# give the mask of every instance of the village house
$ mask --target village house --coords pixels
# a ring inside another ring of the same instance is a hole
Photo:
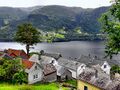
[[[82,73],[86,66],[85,64],[75,61],[67,59],[60,57],[62,58],[60,58],[57,60],[58,64],[62,69],[63,67],[66,74],[66,76],[70,78],[70,77],[76,79],[77,76],[81,73]],[[64,71],[60,72],[63,73],[63,72]]]
[[[43,77],[43,73],[42,69],[39,64],[28,60],[22,60],[22,63],[25,68],[25,71],[28,75],[28,84],[31,84],[41,81]]]
[[[34,54],[28,59],[30,60],[23,60],[23,63],[25,61],[34,63],[32,67],[28,70],[27,68],[26,71],[28,74],[28,80],[29,84],[30,84],[42,81],[43,82],[47,82],[56,81],[57,79],[57,71],[54,65],[55,65],[55,59],[51,57],[44,56],[36,54]],[[35,73],[37,76],[37,77],[35,80],[34,77]],[[37,67],[38,67],[37,69],[33,69]]]
[[[34,54],[29,58],[29,61],[37,62],[37,63],[45,65],[46,64],[52,63],[54,65],[58,64],[57,63],[57,61],[52,57],[42,55]]]
[[[81,55],[81,57],[76,61],[86,64],[86,66],[92,67],[93,66],[100,65],[101,69],[107,74],[110,74],[110,70],[113,65],[120,65],[120,63],[116,60],[109,59],[99,58],[97,56],[91,57],[93,56],[87,56]]]
[[[79,75],[78,79],[77,83],[78,82],[77,86],[77,90],[120,90],[120,81],[118,79],[112,78],[111,79],[111,75],[106,74],[102,69],[101,71],[101,67],[97,66],[93,68],[88,68],[84,69],[84,71]]]
[[[54,65],[52,64],[47,64],[42,67],[44,68],[43,71],[44,77],[43,78],[43,82],[52,82],[57,80],[57,71]]]
[[[19,57],[23,59],[28,59],[29,57],[25,52],[24,50],[19,50],[13,49],[10,49],[3,51],[8,54],[10,56],[14,58]]]
[[[30,61],[28,60],[22,60],[22,63],[25,68],[25,72],[27,73],[28,77],[28,84],[31,84],[39,82],[49,82],[56,81],[57,78],[56,75],[57,77],[56,72],[56,67],[55,69],[54,65],[50,64],[43,65],[45,66],[38,64],[40,63]]]

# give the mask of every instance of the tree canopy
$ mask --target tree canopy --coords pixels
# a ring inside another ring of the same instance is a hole
[[[40,33],[35,27],[33,27],[31,23],[25,23],[23,24],[22,24],[18,26],[18,30],[15,35],[15,39],[18,43],[19,42],[23,44],[26,44],[27,54],[29,54],[29,51],[30,45],[38,44],[36,43],[40,42],[40,37],[39,39],[40,35],[39,37]]]
[[[110,3],[112,3],[112,6],[109,10],[109,11],[103,14],[100,19],[102,25],[102,29],[103,31],[106,35],[107,42],[106,45],[106,49],[105,51],[108,57],[109,55],[111,59],[114,54],[115,54],[115,55],[119,53],[120,51],[120,0],[114,0]]]
[[[21,63],[21,59],[15,59],[11,60],[4,58],[0,61],[0,81],[2,81],[7,82],[5,81],[12,83],[10,82],[16,83],[20,83],[20,84],[28,82],[27,81],[27,75],[24,71],[24,68]]]

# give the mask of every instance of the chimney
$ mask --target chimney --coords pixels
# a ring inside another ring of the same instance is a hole
[[[41,55],[44,55],[44,50],[41,50],[38,55],[38,59],[41,60]]]
[[[90,56],[92,55],[88,54],[89,57],[92,57]]]
[[[38,54],[38,59],[41,60],[41,54]]]
[[[98,78],[98,70],[95,69],[95,78]]]
[[[44,54],[44,50],[41,50],[40,53],[42,56]]]
[[[94,58],[97,59],[97,58],[96,54]]]

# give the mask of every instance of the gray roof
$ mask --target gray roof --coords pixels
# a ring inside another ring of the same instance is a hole
[[[66,69],[63,67],[56,66],[57,70],[57,75],[59,76],[64,75]]]
[[[105,74],[102,70],[101,71],[99,66],[97,67],[91,68],[87,68],[79,75],[78,79],[91,84],[98,87],[103,90],[120,90],[119,84],[120,86],[120,81],[113,79],[115,80],[111,80],[109,75]],[[97,73],[97,77],[95,77],[96,73]],[[97,72],[96,71],[97,69]],[[119,89],[116,89],[117,88]]]
[[[29,61],[38,62],[39,64],[39,58],[37,54],[33,54],[29,59]]]
[[[33,54],[30,58],[29,60],[35,62],[43,64],[47,64],[51,62],[51,60],[55,59],[54,58],[47,56],[46,56],[41,55],[40,57],[40,61],[39,59],[39,55],[35,54]]]
[[[56,59],[56,60],[60,58],[61,56],[61,54],[57,53],[45,53],[42,55],[52,57]]]
[[[1,56],[0,57],[9,59],[13,59],[11,56],[6,53],[5,53]]]
[[[98,65],[103,65],[106,60],[110,66],[116,65],[120,65],[120,61],[119,60],[115,60],[111,59],[100,58],[96,56],[97,57],[87,56],[81,55],[81,57],[76,61],[86,64],[88,66],[96,65],[100,64]]]
[[[98,59],[99,58],[94,58],[90,56],[86,56],[82,55],[81,56],[77,61],[85,64],[88,66],[95,65],[100,64],[98,65],[103,65],[104,63],[105,62]]]
[[[82,63],[75,61],[67,59],[61,57],[61,58],[58,59],[58,64],[65,67],[76,71],[78,67],[82,65],[84,63]]]
[[[47,56],[41,56],[40,62],[43,64],[47,64],[51,63],[52,60],[54,60],[54,58]]]

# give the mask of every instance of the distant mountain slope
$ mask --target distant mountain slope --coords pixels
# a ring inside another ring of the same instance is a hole
[[[81,28],[83,32],[92,33],[99,33],[100,29],[100,26],[97,20],[101,15],[101,14],[105,12],[110,8],[108,7],[102,7],[94,9],[84,9],[80,7],[69,7],[63,6],[53,5],[51,6],[39,6],[27,8],[18,8],[4,7],[0,7],[0,28],[2,28],[7,24],[5,23],[9,24],[9,31],[7,31],[11,36],[9,37],[12,37],[14,33],[15,33],[17,29],[17,25],[26,22],[30,22],[35,26],[40,29],[44,31],[52,31],[60,29],[64,27],[66,31],[70,31],[71,32],[77,27],[81,27]]]
[[[99,26],[98,19],[102,13],[106,12],[107,11],[109,7],[103,7],[95,9],[85,9],[78,7],[71,7],[59,6],[53,5],[55,6],[46,6],[39,9],[33,10],[29,15],[27,19],[27,21],[30,21],[31,22],[36,26],[44,30],[49,30],[58,29],[64,27],[68,30],[71,30],[77,27],[81,27],[83,30],[83,31],[91,33],[95,33],[99,32],[100,28]]]

